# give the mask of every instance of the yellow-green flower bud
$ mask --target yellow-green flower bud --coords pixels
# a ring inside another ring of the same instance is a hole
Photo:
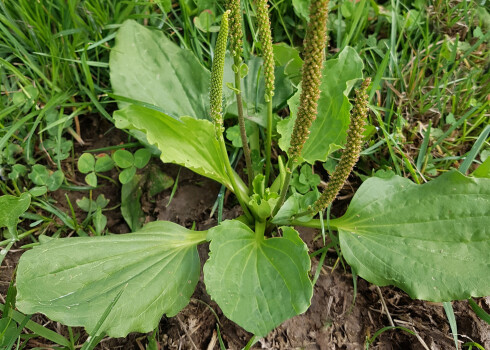
[[[364,126],[368,111],[368,96],[366,92],[371,80],[370,78],[367,78],[356,92],[355,104],[351,116],[351,121],[349,127],[346,146],[332,176],[325,189],[318,200],[313,204],[313,211],[318,212],[328,207],[334,200],[343,186],[348,177],[359,158],[362,144],[362,134],[364,130]]]
[[[256,0],[257,16],[259,36],[259,40],[262,50],[264,62],[264,70],[266,89],[266,98],[272,98],[274,91],[274,82],[275,78],[274,73],[274,58],[272,46],[272,42],[270,22],[269,17],[267,0]]]
[[[229,22],[230,46],[233,57],[241,58],[243,51],[242,39],[243,35],[241,17],[242,19],[241,13],[240,0],[228,0],[226,8],[230,11]]]
[[[217,134],[222,133],[223,129],[222,102],[223,75],[228,32],[228,18],[230,11],[228,10],[223,14],[220,29],[216,43],[214,56],[212,65],[210,95],[210,114],[214,123]]]
[[[317,105],[320,94],[320,86],[321,82],[324,57],[324,53],[326,45],[326,26],[328,11],[328,0],[312,0],[310,7],[310,21],[307,30],[304,42],[304,63],[302,69],[302,77],[300,103],[291,137],[291,141],[288,155],[294,159],[300,157],[304,144],[308,138],[311,125],[315,119],[317,114]]]

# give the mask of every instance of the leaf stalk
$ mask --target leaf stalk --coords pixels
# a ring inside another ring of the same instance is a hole
[[[277,213],[284,203],[286,196],[288,192],[290,182],[292,177],[292,173],[294,169],[297,165],[294,159],[290,158],[286,166],[286,174],[283,185],[280,191],[280,197],[273,210],[272,217],[274,217]]]
[[[272,137],[272,97],[270,97],[268,102],[267,103],[267,130],[265,149],[266,160],[265,177],[265,183],[268,184],[272,167],[271,160]]]
[[[248,205],[249,199],[245,197],[246,195],[240,189],[235,178],[233,169],[232,169],[223,135],[221,132],[218,136],[218,140],[220,145],[220,149],[224,160],[226,171],[230,180],[233,190],[248,220],[251,221],[254,219],[248,208]]]

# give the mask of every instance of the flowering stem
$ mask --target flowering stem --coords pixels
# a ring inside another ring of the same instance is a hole
[[[320,88],[325,49],[326,45],[326,25],[328,10],[328,0],[312,0],[310,7],[310,21],[307,30],[304,42],[304,54],[305,60],[302,69],[302,76],[300,102],[291,138],[290,147],[288,153],[293,159],[298,159],[301,155],[303,147],[309,135],[309,130],[313,122],[316,118],[317,112],[318,100],[320,96]]]
[[[238,114],[238,118],[240,133],[242,144],[246,165],[248,178],[248,184],[250,190],[252,187],[252,183],[254,176],[251,158],[251,152],[248,143],[246,132],[244,115],[243,110],[243,105],[241,92],[241,88],[240,65],[241,61],[240,57],[236,56],[234,58],[234,63],[237,68],[237,72],[235,72],[235,91],[237,103]]]
[[[266,226],[266,222],[264,221],[256,220],[255,223],[255,230],[256,238],[258,241],[263,240],[265,232]]]
[[[280,198],[273,211],[273,216],[276,214],[285,201],[293,171],[298,164],[304,144],[308,138],[311,125],[316,117],[317,111],[317,104],[320,94],[320,87],[324,57],[324,52],[326,45],[326,25],[329,0],[313,0],[310,6],[310,21],[307,30],[304,42],[304,53],[305,59],[302,70],[302,89],[300,97],[300,104],[291,137],[290,147],[288,151],[289,158],[286,168],[286,178],[280,193]]]
[[[333,201],[341,189],[359,158],[361,150],[365,120],[367,116],[368,108],[368,96],[366,92],[371,81],[368,77],[362,84],[360,89],[356,91],[356,98],[347,135],[347,140],[345,148],[330,180],[320,197],[313,205],[309,213],[316,213],[328,207]],[[303,215],[303,212],[295,217]]]
[[[242,24],[241,7],[240,0],[227,0],[226,8],[230,11],[229,24],[230,49],[234,59],[235,87],[235,93],[237,102],[238,118],[240,133],[247,171],[249,189],[251,189],[254,176],[251,158],[251,154],[246,133],[245,123],[243,109],[243,104],[241,90],[241,67],[243,51],[242,39],[243,35]]]
[[[223,15],[221,25],[216,44],[215,53],[212,66],[210,94],[210,109],[215,128],[215,135],[219,143],[223,161],[234,192],[245,214],[249,220],[253,220],[247,205],[248,201],[245,194],[240,189],[235,178],[233,170],[230,163],[223,135],[222,97],[222,93],[224,69],[224,64],[228,32],[228,17],[231,11],[227,10]]]
[[[265,183],[268,185],[271,169],[272,126],[272,100],[274,93],[274,85],[275,81],[274,70],[274,58],[272,46],[272,39],[270,23],[267,0],[256,0],[259,35],[259,40],[261,45],[264,62],[264,72],[266,88],[265,89],[265,99],[267,103],[267,133],[265,145],[266,166],[265,173]]]

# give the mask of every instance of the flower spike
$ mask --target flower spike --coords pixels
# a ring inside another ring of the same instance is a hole
[[[243,44],[242,39],[243,35],[241,19],[241,15],[240,0],[228,0],[226,8],[230,11],[229,20],[230,49],[233,57],[242,57],[243,53]]]
[[[356,90],[356,97],[348,132],[346,146],[332,176],[325,189],[318,200],[313,205],[313,212],[318,212],[328,207],[334,200],[343,186],[354,166],[357,162],[361,151],[362,141],[362,134],[364,130],[364,126],[368,111],[368,96],[366,92],[371,81],[368,77],[362,84],[359,90]]]
[[[216,133],[217,135],[223,132],[222,100],[224,66],[226,49],[229,23],[228,18],[230,11],[228,10],[222,16],[221,26],[216,43],[214,57],[212,65],[210,95],[210,113],[215,126]]]
[[[257,12],[257,17],[259,33],[259,40],[261,44],[263,54],[264,62],[264,69],[266,88],[266,98],[272,98],[274,91],[274,83],[275,79],[274,72],[274,58],[272,46],[272,41],[270,23],[268,11],[269,7],[266,0],[256,0]]]
[[[317,103],[320,96],[320,86],[321,82],[324,57],[324,53],[326,45],[326,26],[328,11],[328,4],[329,0],[313,0],[310,7],[310,20],[304,42],[304,57],[305,59],[302,70],[302,89],[300,97],[300,102],[290,142],[289,155],[294,160],[300,157],[304,144],[308,138],[310,128],[317,115]]]

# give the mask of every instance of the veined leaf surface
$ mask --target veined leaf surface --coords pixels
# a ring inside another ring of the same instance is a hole
[[[205,240],[206,232],[191,231],[172,222],[159,221],[150,223],[136,233],[96,237],[82,237],[51,240],[24,253],[19,262],[17,276],[17,308],[26,314],[43,313],[51,319],[72,326],[84,326],[90,334],[107,307],[122,289],[122,294],[100,329],[113,337],[123,337],[133,331],[145,333],[154,329],[164,313],[172,317],[187,305],[199,278],[200,266],[196,245]]]
[[[345,215],[339,219],[331,220],[331,224],[337,226],[340,234],[340,244],[345,259],[357,272],[360,276],[377,285],[395,285],[407,292],[412,298],[433,301],[449,301],[490,295],[490,179],[478,179],[466,177],[458,172],[449,172],[423,185],[417,185],[405,178],[394,176],[385,179],[373,177],[364,182],[355,195]]]
[[[351,106],[347,97],[354,83],[362,77],[363,62],[355,50],[351,47],[347,47],[340,53],[338,58],[326,61],[323,70],[322,82],[320,88],[321,92],[318,104],[318,114],[310,129],[310,135],[304,146],[302,154],[303,159],[311,164],[317,161],[326,161],[328,155],[343,146],[345,142],[350,119],[350,112]],[[298,107],[301,89],[288,101],[291,112],[291,116],[278,123],[277,127],[281,137],[279,144],[280,148],[287,152],[289,148],[291,136]]]
[[[118,31],[116,38],[116,45],[111,49],[110,62],[110,75],[112,88],[115,94],[155,105],[168,114],[176,118],[186,115],[201,119],[208,119],[210,72],[202,66],[192,52],[182,49],[165,36],[163,32],[149,29],[132,20],[126,20]],[[120,103],[120,109],[128,103]]]
[[[199,120],[189,117],[182,117],[177,120],[163,113],[137,105],[131,105],[114,113],[114,119],[118,128],[136,129],[144,133],[149,143],[156,145],[161,152],[161,158],[163,162],[175,163],[186,167],[201,175],[208,177],[225,185],[231,189],[232,187],[221,156],[220,147],[215,135],[215,130],[213,124],[206,120]]]
[[[289,227],[283,227],[283,237],[266,239],[259,237],[246,225],[238,221],[226,221],[209,231],[207,240],[211,240],[210,249],[210,257],[204,267],[204,277],[207,291],[218,304],[226,316],[248,331],[260,336],[264,336],[282,322],[298,314],[305,312],[309,307],[313,289],[308,274],[311,266],[306,246],[295,230]]]
[[[8,195],[0,196],[0,227],[6,227],[9,229],[15,228],[18,224],[19,218],[29,207],[31,201],[31,197],[28,193],[24,193],[19,197]]]

